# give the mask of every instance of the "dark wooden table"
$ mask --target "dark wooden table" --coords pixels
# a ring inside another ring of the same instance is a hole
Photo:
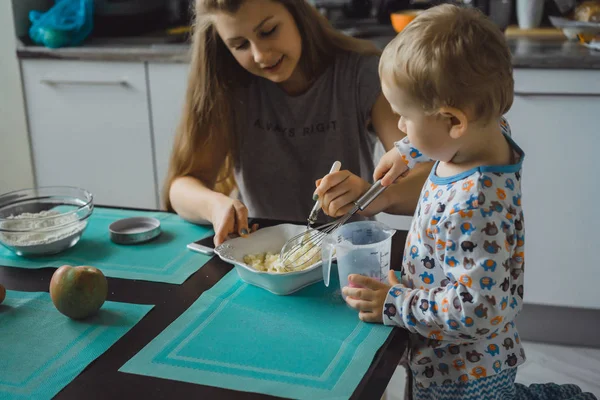
[[[208,290],[233,268],[215,256],[181,285],[112,278],[108,278],[108,301],[155,305],[154,309],[110,348],[93,362],[57,395],[55,399],[167,399],[186,398],[209,399],[255,399],[276,397],[214,387],[119,372],[118,369],[143,348],[186,310],[204,291]],[[407,337],[406,331],[396,328],[391,333],[376,355],[370,367],[353,394],[352,399],[380,399],[387,386],[405,348]],[[48,292],[50,279],[55,269],[51,268],[32,270],[0,266],[0,282],[9,290]],[[392,245],[392,266],[400,266],[407,232],[399,231],[394,235]],[[262,227],[280,223],[280,221],[254,220]]]

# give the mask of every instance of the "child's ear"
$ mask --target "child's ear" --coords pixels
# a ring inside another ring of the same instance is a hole
[[[468,119],[465,113],[459,109],[452,107],[443,107],[439,110],[439,114],[443,117],[447,119],[449,126],[449,136],[453,139],[457,139],[463,136],[466,132],[468,124]]]

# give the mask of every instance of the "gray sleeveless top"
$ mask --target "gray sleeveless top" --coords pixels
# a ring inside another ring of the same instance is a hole
[[[374,168],[373,151],[378,138],[368,127],[371,109],[381,91],[378,73],[378,56],[362,56],[355,53],[344,53],[317,79],[308,91],[298,96],[289,96],[273,82],[256,77],[248,88],[243,89],[239,95],[239,104],[234,111],[239,150],[238,157],[235,163],[235,177],[239,188],[241,200],[249,209],[249,216],[302,222],[306,220],[314,203],[312,196],[315,189],[315,181],[328,173],[333,162],[338,159],[343,167],[371,183]],[[321,212],[321,222],[327,220]]]

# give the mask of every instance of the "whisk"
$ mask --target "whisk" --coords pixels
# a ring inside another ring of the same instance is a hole
[[[325,238],[330,234],[334,234],[336,230],[350,219],[356,212],[364,210],[369,204],[383,192],[386,188],[381,185],[381,181],[377,180],[372,186],[364,195],[354,202],[354,207],[347,214],[332,222],[313,228],[307,227],[306,231],[289,239],[282,248],[280,254],[280,261],[284,268],[288,270],[295,270],[311,264],[317,261],[318,251]]]

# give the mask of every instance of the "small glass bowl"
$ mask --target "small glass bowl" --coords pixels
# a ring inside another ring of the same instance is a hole
[[[56,254],[66,250],[77,244],[88,223],[88,219],[93,211],[93,195],[84,189],[73,187],[41,187],[10,192],[0,196],[0,243],[4,246],[20,256],[42,256]]]

